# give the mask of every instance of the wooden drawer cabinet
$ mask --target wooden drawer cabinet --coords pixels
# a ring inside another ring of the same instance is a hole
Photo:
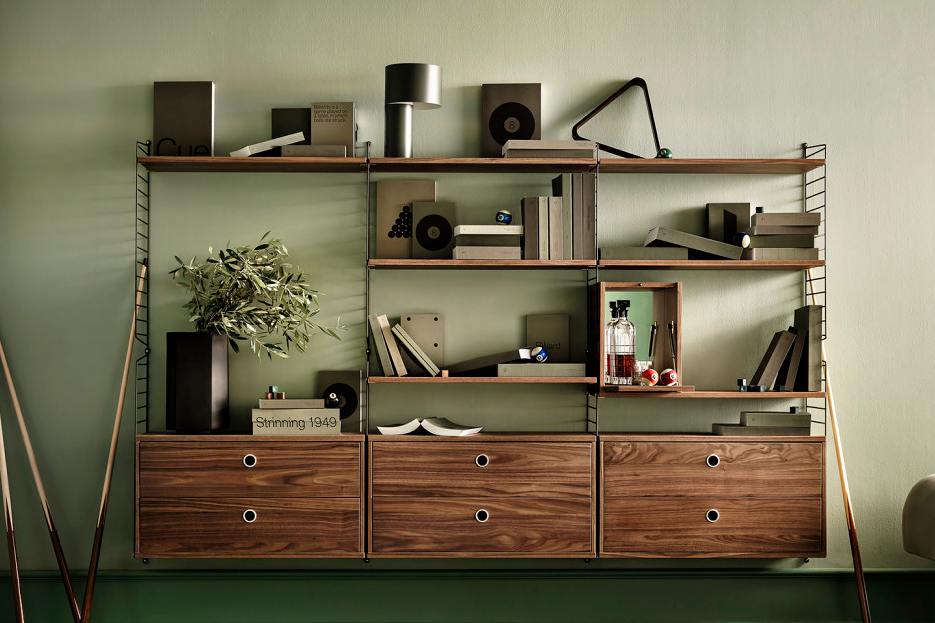
[[[262,438],[240,435],[145,435],[137,437],[136,556],[141,557],[363,557],[362,435],[342,435],[338,437],[278,437]]]
[[[825,549],[824,474],[824,437],[737,438],[706,435],[610,435],[601,437],[601,557],[763,557],[824,556]]]
[[[594,557],[595,551],[594,455],[595,439],[592,435],[479,435],[468,439],[428,437],[370,437],[371,484],[369,555],[376,557]]]

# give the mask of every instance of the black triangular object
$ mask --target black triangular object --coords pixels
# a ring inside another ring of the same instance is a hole
[[[578,132],[580,128],[631,87],[640,87],[644,93],[654,141],[657,153],[661,150],[656,129],[647,84],[642,78],[637,77],[632,79],[579,121],[572,129],[572,137],[577,140],[591,140],[583,137]],[[641,156],[594,141],[600,150],[626,158],[641,158]]]

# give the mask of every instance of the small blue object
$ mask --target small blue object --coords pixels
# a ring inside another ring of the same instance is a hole
[[[734,236],[732,241],[734,245],[739,246],[745,249],[749,247],[751,240],[750,236],[746,233],[742,232],[737,232]]]
[[[656,158],[673,158],[673,154],[671,150],[667,148],[662,148],[657,151]]]
[[[548,352],[544,347],[538,346],[531,349],[531,356],[534,361],[538,363],[541,363],[546,361],[548,357]]]
[[[496,219],[497,223],[501,224],[508,225],[512,222],[512,214],[507,210],[499,210],[496,215]]]

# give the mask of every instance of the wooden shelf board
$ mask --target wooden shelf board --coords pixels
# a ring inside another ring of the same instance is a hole
[[[136,161],[152,172],[362,172],[366,170],[367,163],[365,158],[283,157],[202,157],[147,156],[139,156]]]
[[[469,268],[540,269],[573,268],[581,269],[596,268],[594,260],[465,260],[443,259],[369,259],[368,266],[372,268],[399,268],[406,269]]]
[[[609,158],[600,160],[599,167],[600,173],[684,173],[707,174],[802,174],[824,165],[825,159],[665,159]]]
[[[269,435],[233,434],[223,432],[198,434],[184,433],[177,433],[170,431],[159,431],[137,434],[136,437],[137,441],[203,442],[210,443],[233,442],[265,441],[316,442],[361,442],[365,437],[363,433],[343,433],[337,435]]]
[[[390,442],[428,442],[453,441],[462,442],[479,441],[486,442],[495,441],[514,442],[518,441],[529,442],[552,442],[556,441],[585,442],[594,442],[597,436],[592,433],[545,432],[526,432],[522,431],[496,432],[482,432],[477,434],[453,437],[424,434],[392,435],[384,435],[375,430],[369,437],[370,443]]]
[[[371,171],[379,173],[386,172],[436,172],[440,173],[453,172],[496,172],[537,173],[586,172],[592,170],[596,165],[595,159],[579,158],[504,158],[372,158],[370,162]]]
[[[598,434],[599,441],[614,442],[695,442],[701,441],[706,442],[722,441],[727,442],[756,442],[765,438],[778,441],[801,442],[825,441],[825,435],[815,435],[805,436],[801,435],[789,436],[784,435],[760,436],[718,435],[709,432],[705,433],[687,433],[683,432],[661,433],[648,433],[644,431],[628,432],[602,432]]]
[[[636,398],[692,398],[715,399],[786,399],[821,398],[825,397],[825,392],[780,392],[776,391],[762,392],[741,392],[737,390],[702,390],[675,392],[671,391],[664,392],[640,391],[642,389],[651,390],[655,388],[636,388],[628,391],[599,391],[598,396],[603,397]]]
[[[598,263],[600,268],[623,269],[670,269],[693,270],[802,270],[824,266],[825,260],[790,261],[764,260],[728,260],[602,260]]]
[[[368,378],[368,383],[417,383],[434,384],[457,383],[496,383],[519,384],[563,384],[593,384],[597,382],[596,377],[480,377],[452,376],[446,377],[438,376],[434,377],[406,376],[402,377],[392,376],[372,376]]]

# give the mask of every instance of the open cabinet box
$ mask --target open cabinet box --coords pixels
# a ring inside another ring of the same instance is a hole
[[[598,377],[597,389],[599,395],[617,395],[628,392],[641,393],[676,392],[694,391],[694,387],[683,385],[681,346],[682,342],[681,293],[681,282],[598,282],[590,286],[590,333],[591,352],[598,355],[596,362],[592,359],[589,375]],[[617,300],[630,300],[629,319],[636,329],[636,361],[649,360],[649,340],[652,323],[656,322],[658,328],[654,343],[654,353],[652,357],[652,368],[659,372],[669,368],[676,370],[678,382],[672,386],[615,385],[606,383],[606,373],[608,365],[608,355],[604,341],[604,329],[610,317],[610,302]],[[674,323],[674,350],[669,337],[669,323]]]

